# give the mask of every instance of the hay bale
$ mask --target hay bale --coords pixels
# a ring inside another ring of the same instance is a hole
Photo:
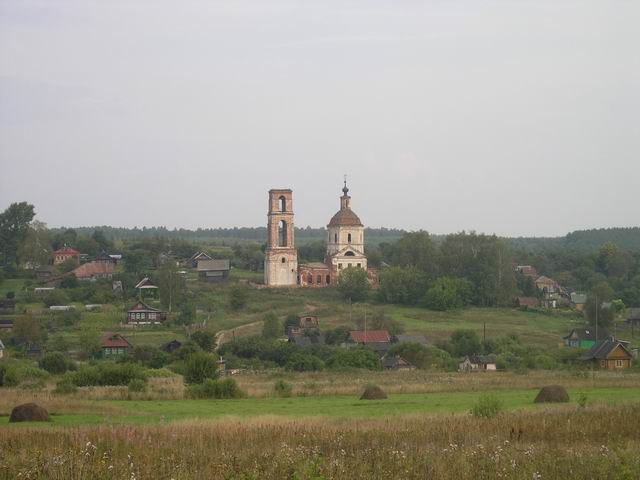
[[[32,422],[45,421],[50,421],[48,411],[34,403],[26,403],[14,407],[10,416],[10,422],[19,422],[28,421]]]
[[[565,388],[559,385],[552,385],[548,386],[544,386],[540,391],[536,397],[533,403],[556,403],[569,402],[569,396]]]
[[[360,398],[362,400],[374,400],[385,399],[388,397],[383,390],[377,386],[373,385],[371,386],[367,386],[364,391]]]

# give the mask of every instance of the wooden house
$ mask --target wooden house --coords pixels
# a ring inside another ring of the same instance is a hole
[[[207,260],[198,260],[197,265],[197,269],[199,280],[207,282],[220,282],[228,280],[230,269],[230,262],[228,259],[222,260],[217,260],[209,259]]]
[[[101,340],[101,348],[105,358],[111,358],[124,355],[130,352],[133,347],[127,339],[118,333],[106,333]]]
[[[140,299],[149,298],[149,297],[153,298],[157,298],[158,294],[158,287],[152,283],[148,277],[144,277],[134,288],[138,291],[138,295]]]
[[[583,311],[587,300],[587,293],[573,292],[570,294],[571,304],[572,308],[578,311]]]
[[[458,370],[462,372],[497,371],[496,359],[495,355],[471,355],[469,356],[465,356],[458,366]]]
[[[633,356],[629,348],[629,343],[624,341],[617,340],[613,336],[606,339],[598,341],[581,359],[590,363],[592,367],[600,369],[615,370],[625,369],[631,367]]]
[[[213,260],[213,258],[208,254],[204,252],[196,252],[188,259],[184,262],[184,266],[192,268],[197,268],[199,260],[200,261],[209,260]]]
[[[65,245],[63,248],[57,250],[52,253],[53,257],[53,264],[58,265],[75,258],[79,264],[80,258],[80,252],[76,250]]]
[[[414,370],[417,368],[408,362],[398,355],[385,355],[381,362],[384,370],[405,371],[409,371]]]
[[[110,262],[98,261],[93,261],[82,265],[71,271],[79,281],[95,281],[99,279],[110,279],[113,277],[114,269],[114,264]]]
[[[289,342],[293,342],[293,339],[297,337],[308,336],[318,336],[320,332],[319,327],[318,316],[310,316],[299,316],[297,325],[292,325],[287,328],[287,334]]]
[[[564,343],[566,347],[579,348],[591,348],[597,342],[595,328],[588,328],[574,328],[567,336],[563,337]],[[598,339],[601,340],[608,338],[609,336],[608,332],[601,328],[598,332]]]
[[[350,332],[349,343],[351,345],[363,345],[373,350],[382,358],[387,353],[391,346],[391,337],[387,330],[358,330]]]
[[[13,329],[14,325],[14,321],[10,319],[0,319],[0,332],[11,332]]]
[[[158,325],[162,323],[162,321],[166,320],[166,312],[160,310],[149,306],[142,301],[138,301],[132,308],[127,311],[127,319],[126,323],[130,325]]]

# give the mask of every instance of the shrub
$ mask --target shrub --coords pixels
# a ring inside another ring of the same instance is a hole
[[[371,385],[367,385],[364,391],[360,397],[360,400],[373,400],[386,399],[387,397],[386,393],[379,387],[375,385],[369,384]]]
[[[186,383],[193,384],[200,384],[209,379],[216,379],[218,376],[218,370],[215,357],[209,354],[202,352],[196,352],[189,356],[185,361],[184,378]]]
[[[277,380],[274,386],[274,390],[278,396],[283,397],[290,397],[292,393],[292,385],[282,380]]]
[[[39,367],[44,370],[51,374],[56,375],[65,373],[68,369],[68,361],[66,357],[63,353],[59,352],[50,352],[52,353],[47,353],[40,359],[39,363]]]
[[[240,310],[246,306],[247,301],[248,297],[248,293],[247,288],[240,285],[235,285],[230,289],[230,294],[229,303],[232,310],[236,311]]]
[[[77,386],[73,382],[71,378],[64,378],[58,382],[57,381],[56,387],[53,391],[53,393],[58,394],[74,394],[77,390]]]
[[[324,363],[321,359],[317,357],[312,355],[299,353],[294,353],[290,358],[285,367],[287,370],[291,370],[300,372],[313,371],[318,371],[324,369]]]
[[[496,396],[492,395],[482,395],[478,400],[476,404],[472,408],[471,412],[474,417],[481,418],[490,419],[494,418],[499,414],[503,407],[501,402]]]
[[[46,383],[44,380],[40,379],[29,379],[20,384],[19,388],[25,390],[41,390],[45,388],[46,387]]]
[[[145,380],[145,376],[141,367],[135,364],[129,363],[116,364],[108,362],[105,362],[95,366],[83,366],[68,376],[76,386],[112,386],[127,385],[134,379],[140,379]]]
[[[202,399],[223,399],[240,398],[244,396],[243,392],[239,388],[234,380],[229,378],[222,380],[206,379],[203,383],[190,386],[188,390],[188,394],[191,398]]]
[[[212,351],[215,343],[215,333],[210,331],[198,330],[191,335],[191,340],[198,345],[205,351]]]
[[[588,398],[586,394],[584,393],[580,393],[577,400],[577,403],[580,408],[584,408],[587,406]]]
[[[147,390],[147,383],[145,380],[138,378],[134,378],[129,382],[128,387],[128,391],[131,393],[137,393],[146,392]]]
[[[355,348],[337,350],[329,359],[328,364],[332,369],[351,368],[360,368],[372,370],[382,370],[378,356],[373,350],[363,347],[357,347]]]

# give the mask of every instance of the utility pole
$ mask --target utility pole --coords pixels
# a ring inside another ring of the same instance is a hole
[[[483,349],[485,349],[485,354],[486,352],[486,321],[484,321],[483,324]]]
[[[365,336],[364,334],[365,342],[366,344],[367,338],[367,308],[365,303],[364,310],[364,328]]]
[[[598,333],[598,313],[599,307],[597,293],[595,296],[595,338],[596,344],[599,340]]]

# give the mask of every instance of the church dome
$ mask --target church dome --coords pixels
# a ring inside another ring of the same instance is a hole
[[[328,227],[349,226],[357,226],[362,227],[363,225],[359,218],[351,209],[347,208],[342,208],[332,217],[329,223]]]

